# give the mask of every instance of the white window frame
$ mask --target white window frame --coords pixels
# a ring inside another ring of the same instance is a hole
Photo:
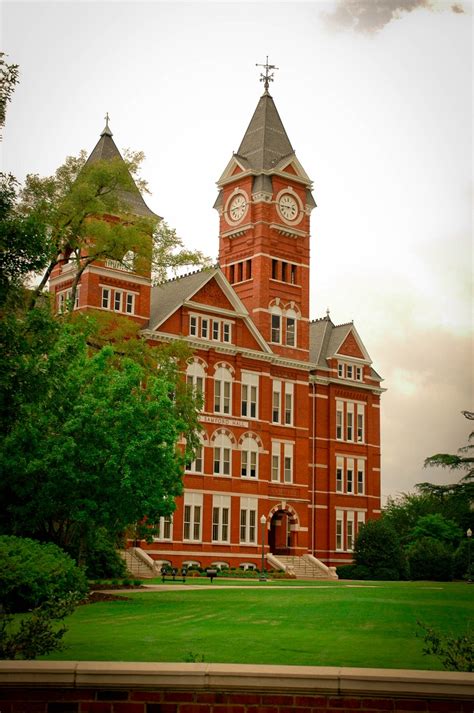
[[[259,388],[259,374],[251,372],[242,372],[241,381],[241,415],[250,419],[257,419],[259,410],[258,408]]]
[[[232,473],[232,442],[228,435],[220,433],[215,439],[213,443],[213,474],[222,477],[231,477]]]
[[[352,511],[346,511],[346,551],[352,552],[354,548],[355,536],[355,513]]]
[[[354,471],[354,459],[349,457],[346,461],[346,494],[355,494]]]
[[[346,379],[351,380],[355,379],[354,378],[354,367],[352,364],[348,364],[347,366],[346,364]]]
[[[344,551],[344,511],[340,510],[336,510],[335,530],[336,538],[335,543],[335,547],[336,551]]]
[[[344,458],[337,455],[336,460],[336,493],[344,493]]]
[[[336,403],[336,440],[344,440],[344,403],[338,400]]]
[[[161,516],[157,525],[157,533],[154,538],[155,540],[162,541],[172,541],[173,537],[173,517],[171,514],[166,516]]]
[[[365,405],[358,402],[356,410],[356,439],[358,443],[365,443]]]
[[[102,287],[102,290],[101,305],[103,309],[110,309],[110,308],[112,293],[111,289],[106,287]]]
[[[204,457],[204,445],[202,442],[196,449],[194,460],[185,464],[185,472],[203,473]]]
[[[128,314],[132,314],[132,316],[135,312],[135,294],[131,292],[125,292],[125,300],[124,298],[125,306],[125,313]]]
[[[294,467],[294,447],[292,443],[284,443],[283,478],[283,482],[287,484],[293,483],[294,477],[293,469]]]
[[[183,518],[183,541],[196,542],[202,542],[203,498],[202,493],[185,493],[184,497]],[[189,519],[187,519],[187,515],[189,515]]]
[[[216,369],[214,376],[214,412],[219,414],[230,415],[232,414],[232,388],[233,384],[232,375],[229,369],[225,366],[221,366]]]
[[[337,366],[338,370],[338,377],[340,378],[344,378],[344,364],[340,362],[339,362]]]
[[[365,459],[357,459],[357,495],[365,495]]]
[[[207,318],[201,318],[201,326],[200,324],[201,330],[201,338],[205,339],[209,339],[209,319]]]
[[[114,289],[113,294],[113,311],[118,312],[122,312],[123,310],[123,297],[124,293],[122,290]],[[119,305],[117,308],[117,304]]]
[[[272,451],[271,474],[271,482],[280,482],[281,478],[281,443],[277,441],[272,441]]]
[[[277,306],[273,306],[270,310],[270,342],[276,344],[282,344],[282,312],[281,308]]]
[[[291,309],[287,309],[286,312],[286,345],[292,347],[297,347],[297,313]],[[292,323],[294,329],[290,330],[289,329],[290,320]],[[293,335],[291,339],[289,339],[289,335]]]
[[[230,521],[231,513],[231,500],[230,496],[222,495],[213,495],[212,508],[212,527],[211,536],[212,542],[226,543],[230,543],[230,537],[231,525]]]
[[[354,442],[355,438],[354,427],[355,429],[354,418],[354,403],[349,401],[346,405],[346,441],[350,442]]]
[[[241,477],[244,478],[254,480],[258,479],[258,471],[259,451],[257,442],[252,437],[247,437],[243,439],[241,446]]]
[[[224,321],[222,324],[222,341],[225,343],[231,343],[232,341],[232,326],[231,322]]]
[[[282,382],[278,380],[273,380],[272,385],[272,423],[280,423],[281,417],[281,402]]]
[[[193,314],[189,315],[189,335],[195,337],[199,336],[198,335],[198,329],[199,319],[197,315]]]
[[[356,375],[355,377],[357,381],[363,381],[363,367],[361,366],[356,366],[355,369]]]
[[[284,387],[284,424],[291,426],[293,425],[294,403],[294,383],[285,382]]]
[[[257,544],[257,522],[258,502],[256,498],[240,497],[240,504],[239,537],[240,544]]]
[[[186,383],[193,388],[194,392],[201,394],[204,398],[205,388],[205,383],[206,373],[203,367],[199,362],[194,361],[187,365],[186,374]]]
[[[220,320],[212,320],[211,323],[211,339],[214,341],[221,341],[220,337],[221,335],[221,324]]]

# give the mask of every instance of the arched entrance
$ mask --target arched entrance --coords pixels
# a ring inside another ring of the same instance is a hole
[[[293,513],[287,510],[279,509],[273,515],[270,522],[269,535],[269,546],[270,552],[276,555],[290,555],[294,554],[294,549],[296,545],[296,528],[294,527],[296,520]]]

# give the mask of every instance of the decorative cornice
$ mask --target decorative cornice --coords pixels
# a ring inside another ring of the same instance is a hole
[[[270,223],[269,227],[274,230],[283,235],[293,237],[307,237],[308,233],[304,231],[288,226],[280,224],[274,223]]]

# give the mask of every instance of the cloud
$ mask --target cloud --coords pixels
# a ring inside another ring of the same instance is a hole
[[[333,13],[324,13],[325,20],[332,28],[342,30],[353,30],[357,32],[370,34],[378,32],[393,20],[399,19],[404,14],[419,8],[431,10],[448,10],[457,14],[464,13],[463,5],[459,2],[451,5],[437,0],[339,0]]]

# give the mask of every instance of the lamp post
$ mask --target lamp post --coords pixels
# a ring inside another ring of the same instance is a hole
[[[265,530],[266,518],[263,514],[260,519],[261,527],[262,552],[261,555],[261,569],[259,579],[259,581],[266,581],[265,566],[265,556],[264,552],[265,542]]]
[[[471,574],[471,545],[472,531],[469,527],[466,533],[468,540],[468,576],[467,583],[471,584],[472,583]]]

